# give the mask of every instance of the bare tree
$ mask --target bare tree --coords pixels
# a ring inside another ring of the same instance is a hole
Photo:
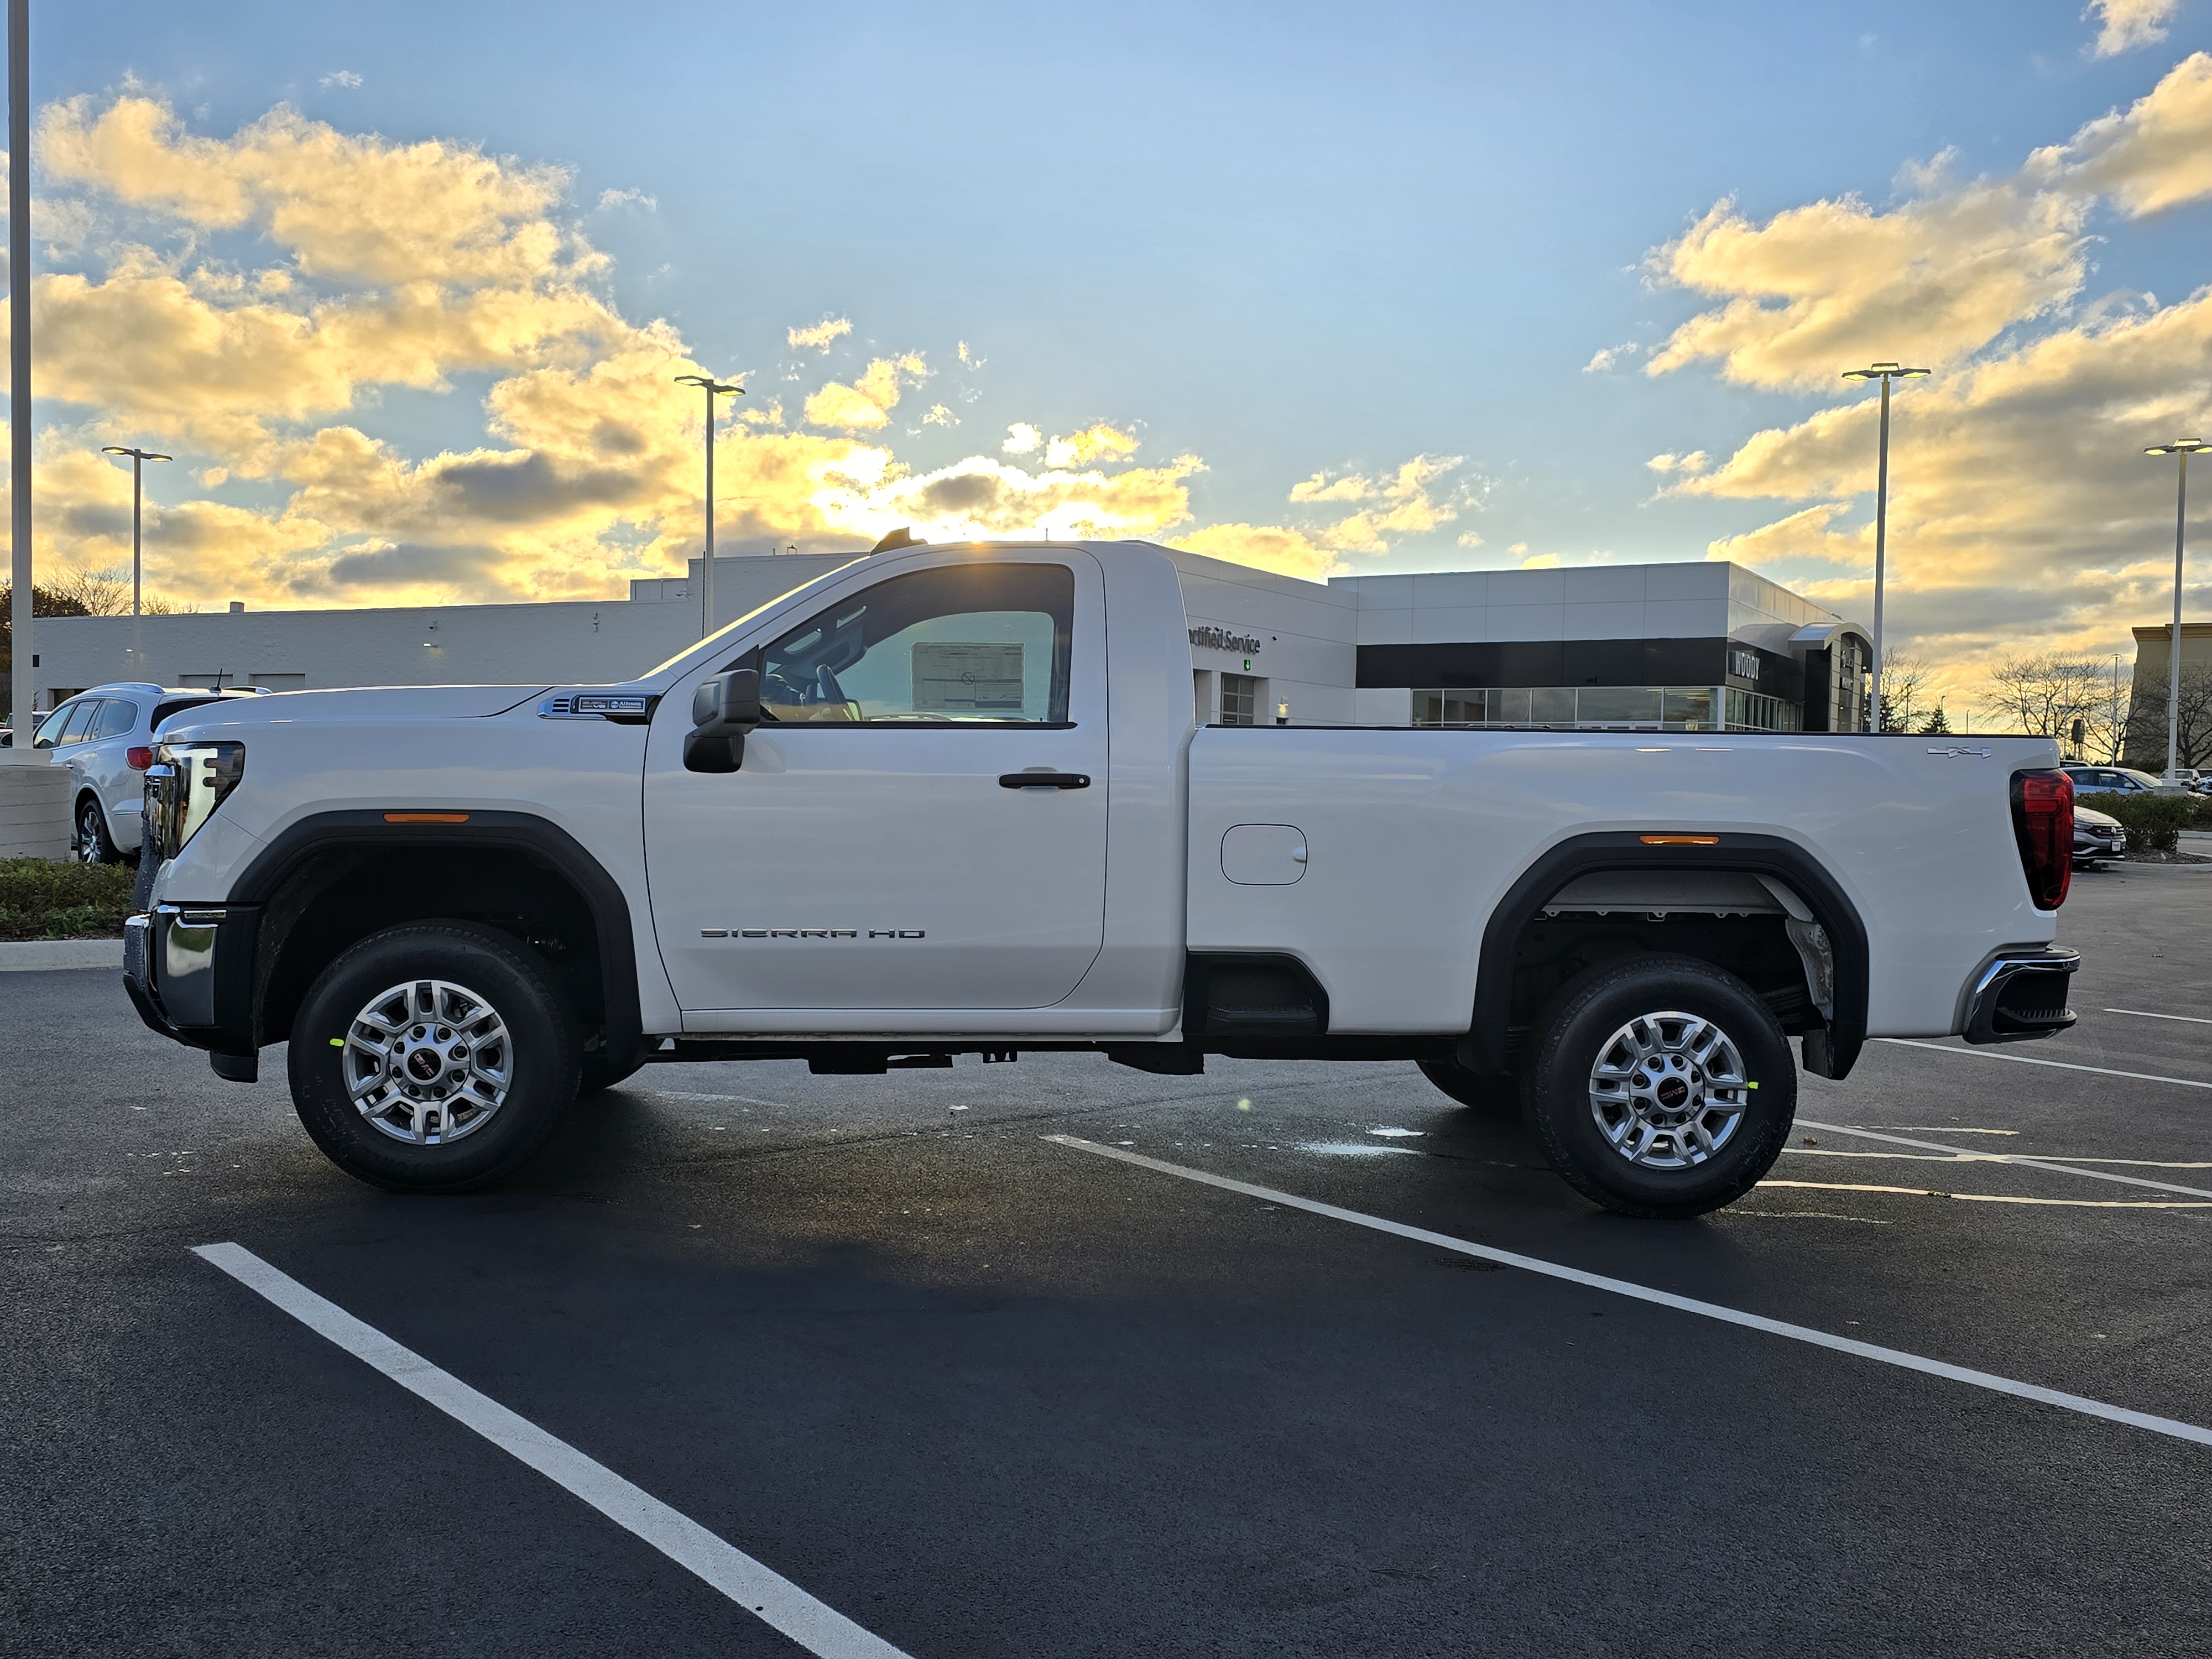
[[[2162,773],[2166,761],[2168,723],[2168,684],[2163,676],[2141,675],[2134,680],[2132,702],[2124,732],[2124,750],[2130,763],[2150,772]],[[2181,678],[2179,700],[2179,764],[2196,769],[2212,765],[2212,669],[2185,669]]]
[[[51,591],[65,602],[81,607],[67,614],[106,617],[129,615],[131,605],[131,592],[127,568],[97,569],[80,566],[70,568],[54,582]],[[196,605],[179,604],[156,594],[142,592],[141,609],[145,614],[160,615],[186,613],[198,610]]]
[[[2000,716],[2022,732],[2060,739],[2063,744],[2082,754],[2117,752],[2125,738],[2126,719],[2112,693],[2110,673],[2095,663],[2068,659],[2052,653],[2025,653],[2002,659],[1991,672],[1985,692]],[[2081,732],[2077,744],[2075,734],[2077,721]]]
[[[1883,652],[1881,680],[1882,687],[1881,717],[1878,730],[1886,732],[1907,732],[1912,731],[1915,712],[1929,676],[1929,668],[1925,659],[1892,647]]]

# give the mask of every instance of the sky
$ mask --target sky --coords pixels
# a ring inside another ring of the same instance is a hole
[[[147,582],[178,601],[286,608],[610,597],[696,554],[702,520],[701,372],[742,382],[717,438],[717,544],[724,550],[860,548],[901,524],[926,537],[1140,537],[1300,575],[1732,557],[1860,620],[1870,620],[1875,410],[1842,368],[1887,359],[1933,369],[1895,400],[1887,641],[1935,665],[1937,691],[1970,704],[1992,659],[2024,650],[2102,656],[2170,610],[2174,468],[2142,447],[2212,425],[2212,0],[1858,5],[1121,4],[1109,12],[991,4],[429,4],[68,7],[33,0],[33,324],[40,569],[128,565],[130,478],[100,447],[148,446]]]

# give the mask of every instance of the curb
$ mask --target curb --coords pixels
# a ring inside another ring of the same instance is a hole
[[[0,972],[90,969],[109,969],[119,972],[123,963],[123,940],[100,939],[94,939],[0,942]]]

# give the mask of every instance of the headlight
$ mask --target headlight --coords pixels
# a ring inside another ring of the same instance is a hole
[[[155,764],[147,770],[143,823],[156,857],[164,860],[173,858],[242,780],[246,745],[240,741],[165,744],[155,745]]]

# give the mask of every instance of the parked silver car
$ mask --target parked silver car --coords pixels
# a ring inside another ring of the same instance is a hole
[[[135,854],[140,844],[144,769],[151,763],[155,729],[174,714],[225,698],[264,694],[251,689],[166,688],[146,683],[117,683],[90,689],[64,702],[40,722],[33,735],[33,747],[55,750],[52,764],[66,766],[71,774],[71,849],[81,862],[101,863]]]
[[[2127,844],[2126,832],[2118,820],[2105,813],[2077,805],[2075,808],[2072,862],[2077,866],[2124,855]]]

